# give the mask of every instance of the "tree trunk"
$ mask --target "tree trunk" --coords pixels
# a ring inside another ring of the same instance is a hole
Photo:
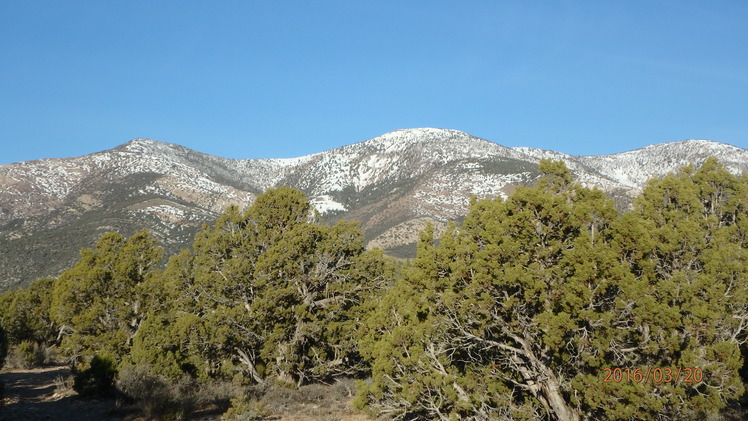
[[[534,353],[530,345],[532,338],[524,338],[510,333],[509,335],[521,346],[522,350],[521,354],[526,358],[530,369],[521,373],[527,380],[535,378],[540,389],[540,395],[536,397],[554,414],[559,421],[579,421],[579,415],[577,411],[568,405],[561,392],[560,383],[554,371],[544,364]],[[531,376],[529,372],[533,372],[536,376]]]
[[[568,406],[560,391],[560,387],[556,378],[552,373],[548,373],[549,375],[547,380],[541,382],[541,388],[543,396],[544,396],[556,417],[560,421],[579,421],[579,415],[575,409]]]
[[[264,384],[264,379],[260,375],[257,370],[253,360],[246,352],[239,348],[235,348],[239,357],[240,362],[247,366],[250,374],[253,379],[259,384]]]

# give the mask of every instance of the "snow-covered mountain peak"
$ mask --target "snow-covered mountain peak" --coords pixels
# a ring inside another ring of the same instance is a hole
[[[187,245],[202,223],[211,223],[230,203],[246,208],[262,190],[285,184],[303,190],[326,220],[352,219],[361,221],[371,247],[382,247],[399,256],[411,255],[420,229],[430,220],[437,229],[445,229],[447,222],[465,216],[472,195],[482,198],[505,197],[517,187],[534,183],[539,176],[537,164],[541,158],[562,159],[583,186],[601,188],[624,210],[650,177],[660,177],[687,164],[697,165],[713,155],[734,173],[748,173],[748,150],[721,143],[696,139],[661,144],[612,155],[583,157],[533,148],[511,148],[456,130],[432,128],[401,129],[364,141],[310,155],[284,159],[230,159],[203,153],[179,145],[140,138],[109,150],[74,158],[48,159],[0,166],[0,286],[16,284],[42,276],[53,276],[76,259],[78,248],[89,246],[102,231],[115,229],[126,234],[147,226],[173,251]],[[33,244],[34,256],[15,251],[28,249]]]
[[[152,139],[144,138],[136,138],[114,149],[118,149],[124,151],[136,153],[147,153],[152,152],[167,144]]]
[[[474,142],[491,143],[485,140],[474,137],[462,131],[448,129],[430,128],[413,128],[409,129],[402,129],[393,131],[363,142],[362,143],[368,146],[372,146],[384,152],[398,152],[403,150],[410,146],[417,144],[440,143]]]
[[[596,156],[586,156],[581,158],[586,164],[620,183],[640,190],[650,178],[661,176],[666,173],[675,171],[686,165],[700,165],[709,157],[715,157],[730,171],[738,175],[747,169],[748,155],[748,150],[731,145],[702,139],[690,139],[681,141],[655,144],[634,150],[615,154]]]
[[[463,137],[471,137],[470,135],[462,131],[449,129],[435,128],[423,127],[425,128],[416,128],[400,129],[389,132],[372,139],[373,140],[388,141],[386,140],[405,141],[409,140],[417,142],[425,142],[444,139],[443,138],[456,136]]]
[[[678,145],[687,145],[685,146],[694,145],[698,146],[709,145],[724,145],[726,144],[705,139],[686,139],[686,140],[671,142],[666,142],[661,145],[671,145],[669,144]]]
[[[158,156],[167,159],[178,159],[177,156],[198,155],[203,155],[207,156],[207,154],[201,153],[180,145],[168,143],[146,138],[137,138],[128,142],[113,149],[115,151],[133,154],[151,156]],[[220,159],[225,160],[227,159],[218,157]]]
[[[613,154],[603,155],[594,155],[584,156],[581,158],[621,157],[619,156],[659,153],[675,153],[681,155],[706,154],[718,155],[729,151],[734,152],[746,152],[746,150],[732,145],[714,141],[702,139],[689,139],[687,140],[660,143],[650,145],[637,149]]]

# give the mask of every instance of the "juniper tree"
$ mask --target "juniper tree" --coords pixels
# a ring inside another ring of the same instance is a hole
[[[619,217],[611,201],[600,192],[575,186],[565,166],[541,160],[541,170],[547,172],[537,187],[517,189],[507,200],[475,201],[461,228],[448,230],[435,246],[430,231],[423,234],[413,268],[382,301],[368,319],[361,350],[372,363],[372,381],[361,388],[356,404],[396,418],[551,419],[656,419],[677,416],[698,417],[713,413],[741,392],[737,371],[740,361],[737,346],[744,336],[745,278],[745,231],[739,228],[745,219],[745,187],[709,161],[699,173],[686,172],[677,177],[683,183],[654,182],[647,188],[634,213]],[[691,382],[644,379],[650,368],[698,368],[716,377]],[[629,378],[605,382],[605,371],[617,368],[629,370]],[[676,197],[682,205],[673,210],[669,200]]]
[[[210,227],[206,226],[196,237],[192,249],[169,261],[162,280],[176,294],[167,297],[167,311],[147,316],[142,335],[135,338],[133,361],[146,361],[168,368],[170,374],[186,369],[200,376],[229,376],[238,374],[255,382],[263,382],[268,375],[299,383],[323,379],[361,369],[352,332],[361,303],[386,276],[386,266],[380,254],[364,251],[361,230],[351,223],[341,223],[333,227],[320,226],[311,221],[311,207],[302,192],[282,186],[259,195],[254,204],[244,211],[232,206]]]
[[[244,211],[230,205],[212,226],[205,225],[195,237],[191,250],[185,250],[170,259],[160,279],[153,281],[167,288],[149,287],[151,301],[159,304],[145,318],[142,331],[135,338],[130,362],[136,364],[149,363],[156,372],[174,377],[186,372],[202,379],[219,376],[231,376],[240,371],[257,381],[262,381],[260,363],[255,355],[261,344],[261,338],[255,333],[257,329],[246,308],[254,301],[254,266],[258,256],[266,245],[260,243],[269,240],[258,238],[260,229],[249,214],[258,212],[250,208]],[[308,214],[308,206],[302,196],[294,197],[286,195],[285,199],[276,198],[274,207],[297,208],[289,212],[295,220],[297,213]],[[265,220],[263,231],[268,232],[271,222],[282,226],[293,224],[292,220]],[[269,200],[260,195],[255,204]],[[279,192],[291,192],[282,187]],[[278,204],[285,200],[285,205]]]
[[[80,260],[70,269],[62,273],[54,283],[50,312],[53,320],[59,326],[62,337],[60,348],[64,353],[74,359],[99,353],[113,354],[119,360],[128,353],[132,340],[140,326],[144,312],[142,295],[139,291],[139,286],[156,273],[156,266],[163,258],[163,251],[144,229],[126,240],[121,234],[110,232],[102,235],[93,249],[82,249]]]
[[[623,259],[637,278],[619,299],[621,315],[630,321],[622,326],[630,333],[624,340],[626,352],[618,355],[614,363],[623,366],[697,368],[703,373],[703,380],[696,382],[672,382],[655,387],[650,393],[658,404],[649,411],[689,418],[702,418],[714,414],[730,400],[741,396],[744,389],[737,370],[743,365],[739,347],[745,344],[745,330],[748,320],[748,192],[745,179],[738,179],[711,157],[698,170],[688,166],[677,173],[650,182],[636,201],[633,213],[624,217],[616,228],[616,239]]]
[[[57,332],[49,314],[52,296],[52,287],[55,279],[45,278],[32,282],[28,287],[15,290],[8,290],[0,298],[0,318],[5,328],[9,344],[18,344],[24,341],[30,341],[42,345],[56,342]]]
[[[356,374],[364,370],[357,351],[358,346],[355,336],[365,299],[380,290],[387,278],[387,271],[380,252],[365,252],[361,230],[355,223],[340,222],[331,227],[308,224],[300,225],[281,236],[278,242],[259,258],[257,265],[256,284],[258,295],[248,311],[257,322],[264,340],[261,355],[269,370],[278,378],[298,384],[331,379],[343,374]]]

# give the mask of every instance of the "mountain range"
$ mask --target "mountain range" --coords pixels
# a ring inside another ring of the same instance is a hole
[[[626,210],[649,178],[662,176],[688,164],[700,165],[707,157],[716,156],[730,171],[739,174],[748,171],[748,149],[706,140],[689,140],[651,145],[637,150],[602,156],[575,156],[553,151],[524,147],[509,148],[456,130],[420,128],[394,131],[366,141],[302,157],[286,159],[230,159],[205,154],[181,146],[147,139],[135,139],[116,148],[79,157],[29,161],[0,166],[0,290],[26,284],[40,277],[55,276],[75,262],[81,247],[90,247],[103,232],[115,230],[127,235],[147,227],[170,253],[189,246],[196,231],[205,223],[210,224],[230,203],[246,208],[259,193],[273,186],[286,185],[305,191],[324,222],[351,219],[360,221],[369,247],[380,247],[396,258],[413,256],[418,233],[430,220],[439,233],[451,221],[458,221],[466,214],[471,196],[480,198],[505,197],[517,186],[533,184],[540,175],[537,162],[544,157],[564,161],[581,185],[599,188],[613,198],[620,209]]]

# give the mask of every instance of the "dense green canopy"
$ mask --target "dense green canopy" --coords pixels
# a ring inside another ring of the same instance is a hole
[[[445,419],[467,417],[482,419],[655,419],[678,416],[693,419],[709,416],[742,394],[740,345],[744,343],[748,279],[746,184],[722,168],[711,159],[698,171],[689,168],[649,184],[631,212],[620,216],[603,193],[573,185],[568,171],[561,163],[540,162],[545,175],[536,187],[519,188],[507,199],[475,202],[460,229],[450,228],[435,246],[430,232],[424,233],[413,267],[386,296],[367,321],[368,336],[362,340],[362,351],[372,363],[373,379],[361,389],[356,403],[377,413],[403,418]],[[687,378],[686,370],[698,368],[703,376]],[[618,379],[609,376],[617,367]]]
[[[331,227],[315,224],[307,198],[298,190],[282,187],[264,192],[244,213],[231,206],[213,227],[206,227],[197,235],[193,248],[171,259],[159,282],[167,287],[158,307],[147,317],[141,333],[135,337],[132,358],[133,363],[150,362],[166,374],[175,375],[185,370],[201,377],[238,375],[255,382],[263,382],[270,377],[297,384],[330,379],[343,374],[356,374],[366,370],[357,351],[358,345],[354,338],[366,298],[384,287],[391,273],[380,252],[365,250],[360,229],[355,223],[341,222]]]

